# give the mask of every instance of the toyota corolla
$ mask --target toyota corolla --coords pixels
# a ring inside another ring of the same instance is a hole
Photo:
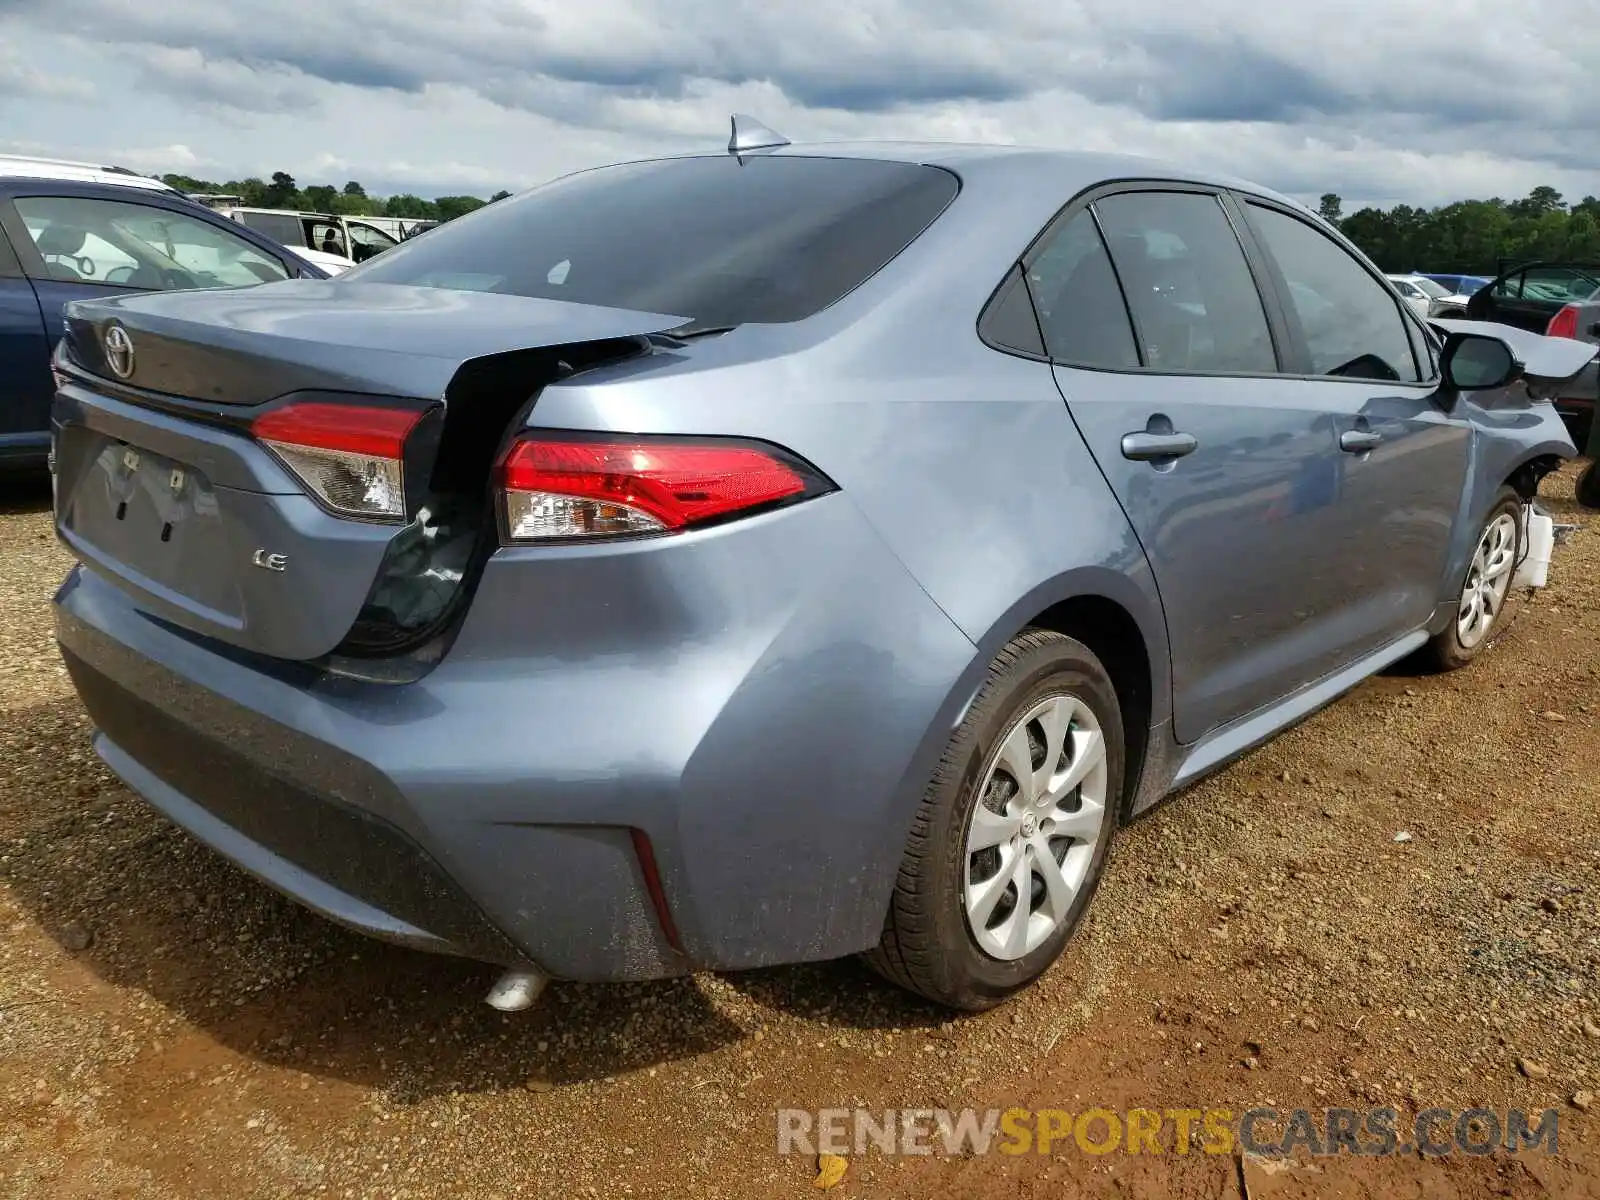
[[[75,302],[58,356],[54,421],[58,534],[80,561],[57,595],[58,638],[105,762],[138,794],[205,843],[313,909],[373,936],[505,966],[509,1008],[549,978],[609,982],[863,954],[880,973],[944,1005],[980,1010],[1027,986],[1057,958],[1089,902],[1120,824],[1406,655],[1456,668],[1483,651],[1500,627],[1538,481],[1574,449],[1545,395],[1584,366],[1595,347],[1495,326],[1418,320],[1368,260],[1297,203],[1239,180],[1119,157],[1001,147],[791,144],[746,127],[729,151],[586,170],[487,207],[331,280]]]

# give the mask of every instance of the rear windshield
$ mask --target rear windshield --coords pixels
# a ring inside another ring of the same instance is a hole
[[[894,258],[944,210],[960,187],[955,176],[940,168],[902,162],[777,156],[721,156],[656,161],[608,167],[570,176],[451,221],[343,275],[346,280],[516,294],[677,315],[699,328],[800,320],[834,303]]]

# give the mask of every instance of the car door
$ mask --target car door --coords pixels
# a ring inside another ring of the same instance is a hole
[[[1164,186],[1103,191],[1065,211],[1024,264],[1059,387],[1081,432],[1143,546],[1163,599],[1169,629],[1175,734],[1185,744],[1272,702],[1326,673],[1346,652],[1330,635],[1341,623],[1333,606],[1341,565],[1327,547],[1339,524],[1334,488],[1339,464],[1332,415],[1320,406],[1323,397],[1281,378],[1275,344],[1281,334],[1263,302],[1231,220],[1217,191]]]
[[[1298,378],[1285,384],[1312,396],[1315,407],[1335,415],[1339,446],[1337,520],[1329,555],[1341,565],[1335,580],[1339,616],[1330,636],[1355,655],[1374,651],[1422,628],[1434,614],[1469,466],[1470,425],[1441,403],[1437,367],[1423,328],[1403,311],[1373,267],[1318,225],[1288,207],[1250,197],[1237,198],[1266,265],[1267,276],[1282,297],[1288,331],[1287,366]]]
[[[236,286],[289,278],[287,264],[216,221],[172,207],[82,194],[44,194],[34,191],[0,201],[0,220],[36,296],[45,340],[44,371],[11,418],[22,432],[35,438],[47,435],[53,384],[48,372],[49,351],[62,335],[67,302],[121,292]]]
[[[285,261],[228,229],[226,223],[170,207],[98,196],[32,194],[15,196],[7,209],[0,206],[0,214],[37,293],[49,338],[54,342],[62,332],[64,305],[71,300],[129,291],[152,291],[241,286],[286,279],[292,273]]]
[[[350,238],[350,246],[349,255],[358,263],[397,245],[397,241],[382,231],[366,223],[347,219],[346,224]]]
[[[1532,264],[1502,275],[1474,296],[1468,306],[1468,313],[1474,319],[1500,322],[1543,334],[1552,317],[1568,302],[1586,299],[1600,288],[1600,270],[1556,264]]]
[[[53,388],[49,367],[50,351],[37,298],[4,231],[0,229],[0,462],[44,452],[48,440],[44,425],[39,423],[39,412],[47,412]]]

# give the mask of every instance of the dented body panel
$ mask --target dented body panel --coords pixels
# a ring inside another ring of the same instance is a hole
[[[1319,506],[1322,530],[1359,543],[1386,496],[1421,497],[1395,520],[1430,563],[1395,629],[1363,627],[1341,651],[1209,709],[1185,682],[1200,675],[1173,627],[1192,620],[1107,477],[1124,405],[1149,405],[1148,375],[1109,377],[991,348],[975,327],[997,284],[1064,203],[1107,179],[1169,179],[1228,188],[1236,181],[1119,158],[1002,149],[843,147],[826,154],[934,163],[961,177],[960,196],[906,251],[815,315],[692,339],[667,336],[698,314],[666,315],[346,280],[228,295],[213,315],[173,302],[79,312],[82,374],[57,399],[64,446],[87,429],[199,467],[231,514],[247,501],[286,515],[307,499],[238,427],[119,391],[92,348],[104,321],[123,320],[154,347],[149,390],[219,405],[269,406],[297,388],[342,387],[439,403],[443,419],[492,401],[495,439],[529,431],[741,437],[772,444],[816,466],[835,486],[821,497],[712,528],[611,544],[503,545],[492,511],[464,509],[470,555],[447,568],[459,603],[393,652],[357,654],[347,635],[381,598],[405,537],[392,527],[350,525],[334,562],[305,563],[306,543],[249,545],[268,530],[231,517],[206,553],[245,555],[203,586],[184,567],[130,581],[126,561],[95,550],[113,539],[93,443],[72,459],[57,524],[82,561],[57,595],[58,637],[108,764],[158,808],[268,882],[338,920],[383,938],[593,981],[831,958],[875,945],[912,820],[940,755],[1002,645],[1055,606],[1089,599],[1124,618],[1146,675],[1129,694],[1143,756],[1124,800],[1138,810],[1274,733],[1423,640],[1459,585],[1462,556],[1497,490],[1524,469],[1572,455],[1553,410],[1523,390],[1465,399],[1410,386],[1392,456],[1340,457],[1338,435],[1375,386],[1304,420],[1305,456],[1259,470],[1250,514],[1261,525]],[[1227,464],[1254,452],[1250,404],[1281,403],[1297,380],[1255,380],[1246,403],[1212,377],[1218,456],[1127,472],[1129,497],[1167,489],[1163,503],[1193,519],[1239,491]],[[1180,582],[1203,589],[1207,573],[1236,572],[1222,636],[1247,637],[1251,596],[1269,595],[1281,563],[1252,556],[1250,526],[1207,530],[1223,554]],[[488,458],[447,485],[441,458],[426,503],[493,492]],[[1329,609],[1369,599],[1345,575],[1313,598]],[[628,342],[554,371],[544,349]],[[650,845],[667,916],[657,906],[638,836]],[[1408,463],[1442,464],[1421,479],[1379,475]],[[260,548],[288,556],[283,572],[250,565]],[[282,587],[286,611],[271,616],[255,597]],[[1334,612],[1328,629],[1355,629],[1349,612]]]

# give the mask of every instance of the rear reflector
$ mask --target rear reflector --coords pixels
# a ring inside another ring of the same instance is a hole
[[[1579,305],[1569,304],[1560,309],[1551,319],[1546,330],[1546,336],[1573,339],[1578,339]]]
[[[366,405],[307,402],[291,404],[259,416],[252,424],[252,433],[329,508],[340,514],[384,521],[403,521],[406,512],[403,463],[406,439],[424,415],[423,411]]]
[[[502,465],[507,537],[518,542],[672,532],[825,491],[829,485],[797,461],[774,450],[741,443],[664,438],[610,440],[529,439],[515,444]]]

